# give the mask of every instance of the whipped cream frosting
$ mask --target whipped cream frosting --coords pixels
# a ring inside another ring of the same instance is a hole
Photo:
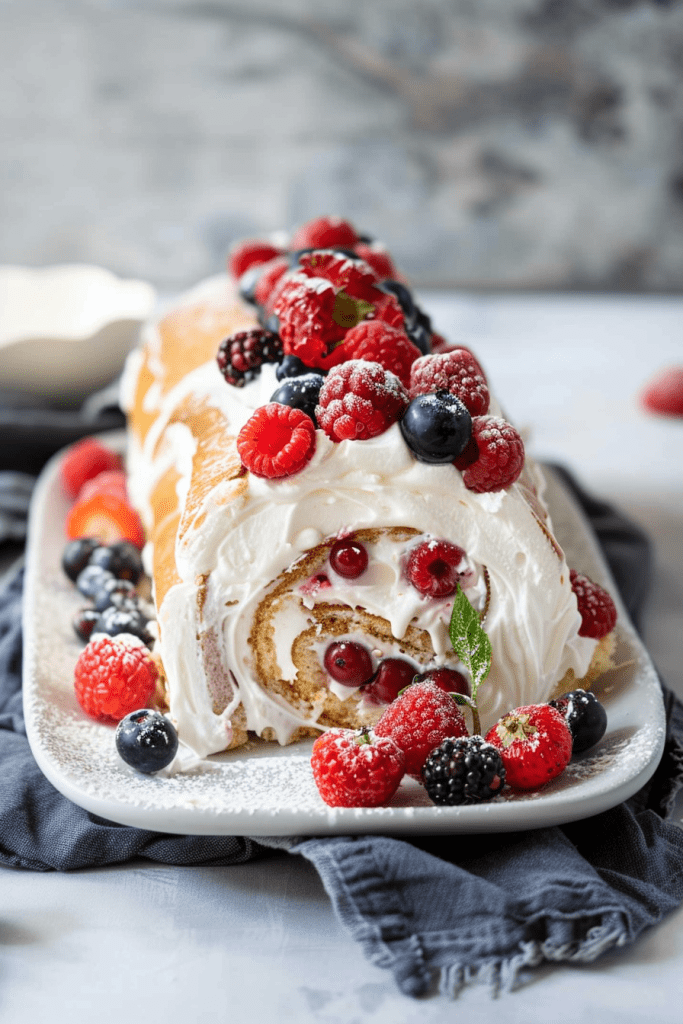
[[[429,633],[435,653],[434,665],[454,662],[447,631],[453,599],[437,600],[421,596],[405,577],[403,566],[408,548],[427,539],[445,539],[465,549],[469,570],[466,592],[475,607],[486,610],[484,625],[493,649],[491,672],[478,693],[483,730],[514,706],[546,700],[569,668],[580,678],[587,670],[597,642],[579,636],[580,617],[564,557],[552,535],[552,527],[543,503],[544,480],[540,469],[528,457],[522,478],[506,490],[481,495],[467,489],[455,466],[419,463],[405,443],[397,424],[372,440],[333,442],[318,429],[314,457],[300,473],[276,481],[248,475],[238,494],[233,480],[225,480],[206,495],[192,527],[175,546],[178,582],[167,593],[159,609],[161,655],[169,681],[171,712],[183,742],[201,757],[224,749],[231,738],[231,717],[241,703],[249,730],[272,729],[280,743],[286,743],[298,727],[315,725],[323,703],[304,714],[255,682],[249,638],[255,611],[276,578],[321,541],[364,528],[409,527],[419,532],[415,539],[399,544],[384,537],[371,546],[369,568],[358,580],[344,580],[328,568],[322,589],[313,582],[290,593],[278,609],[276,645],[281,679],[291,680],[296,673],[291,654],[292,642],[311,622],[306,613],[319,599],[358,606],[389,621],[395,642],[378,647],[366,638],[350,636],[373,648],[373,658],[401,654],[400,642],[410,624]],[[167,422],[185,395],[201,396],[224,414],[235,437],[254,409],[268,401],[278,385],[273,365],[264,366],[256,380],[239,389],[226,384],[213,360],[192,371],[163,397],[153,384],[145,398],[146,409],[158,415],[141,447],[132,439],[128,465],[130,495],[146,519],[154,482],[172,465],[179,474],[178,495],[182,506],[186,496],[196,442],[186,424]],[[142,356],[138,350],[129,359],[121,388],[124,407],[130,410]],[[226,291],[225,277],[207,282],[180,301],[220,300]],[[207,656],[198,643],[199,615],[202,629],[213,638],[212,679],[207,681]],[[150,324],[142,340],[153,354],[157,346],[156,325]],[[330,684],[339,699],[356,699],[355,690]],[[211,707],[218,690],[229,703],[219,715]],[[490,413],[501,414],[493,398]],[[201,613],[196,598],[202,586]]]

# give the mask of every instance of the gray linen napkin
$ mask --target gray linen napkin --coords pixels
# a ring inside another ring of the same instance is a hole
[[[493,993],[510,989],[525,976],[525,969],[547,962],[589,963],[608,949],[629,944],[683,900],[683,831],[665,819],[683,782],[683,705],[663,687],[668,727],[665,751],[654,778],[628,802],[602,814],[566,826],[511,834],[463,837],[415,837],[410,841],[384,836],[272,839],[166,835],[113,824],[90,814],[63,798],[43,776],[32,757],[25,734],[21,701],[21,610],[22,572],[18,568],[0,585],[0,864],[35,870],[65,870],[116,863],[139,857],[180,865],[233,865],[258,856],[274,856],[277,845],[305,857],[317,867],[338,916],[372,962],[391,971],[402,992],[419,997],[437,989],[454,996],[465,983],[475,980],[487,983]],[[645,581],[649,575],[649,547],[642,532],[613,509],[581,492],[567,477],[595,530],[632,616],[637,621],[645,596]],[[0,534],[0,544],[16,538],[17,498],[7,475],[0,474],[0,509],[9,509],[10,530]]]

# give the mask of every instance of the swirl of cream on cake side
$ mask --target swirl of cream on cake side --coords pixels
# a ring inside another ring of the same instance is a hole
[[[278,385],[273,365],[265,365],[256,379],[240,389],[225,383],[215,363],[215,348],[225,333],[255,325],[252,311],[237,299],[226,277],[212,279],[184,297],[165,319],[147,326],[140,347],[128,359],[121,396],[131,424],[128,464],[130,494],[148,529],[150,544],[146,556],[154,579],[160,631],[160,653],[168,683],[170,710],[183,742],[202,757],[246,741],[247,730],[285,743],[332,723],[357,724],[375,714],[358,690],[333,683],[321,667],[324,650],[330,639],[356,639],[370,649],[376,665],[381,657],[398,656],[414,661],[417,671],[443,664],[460,668],[448,638],[452,599],[425,598],[409,583],[402,568],[410,548],[426,539],[447,539],[466,552],[465,593],[482,614],[493,652],[491,671],[478,696],[483,730],[513,707],[546,700],[569,669],[580,679],[587,672],[597,641],[577,635],[581,621],[564,556],[555,539],[543,497],[543,472],[528,458],[522,477],[505,491],[480,494],[468,490],[454,465],[425,465],[413,457],[396,424],[372,440],[333,442],[318,429],[314,456],[302,472],[280,480],[260,479],[242,469],[234,439],[255,408],[268,401]],[[371,557],[367,571],[357,580],[343,580],[329,568],[328,553],[334,539],[351,534],[364,541]],[[186,332],[185,349],[192,348],[192,324],[203,323],[206,348],[194,351],[189,372],[169,371],[163,336],[171,322],[176,340]],[[500,414],[494,398],[490,412]]]

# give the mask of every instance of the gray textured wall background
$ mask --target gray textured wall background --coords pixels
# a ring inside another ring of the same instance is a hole
[[[0,261],[31,264],[81,260],[101,263],[122,274],[142,276],[165,288],[179,287],[221,267],[230,241],[334,210],[386,241],[402,267],[421,285],[678,290],[683,286],[683,2],[676,0],[207,0],[0,0]]]

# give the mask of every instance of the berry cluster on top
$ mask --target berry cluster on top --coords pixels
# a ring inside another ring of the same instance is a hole
[[[371,439],[398,422],[405,443],[419,461],[437,465],[454,464],[469,489],[481,493],[508,488],[519,476],[524,464],[524,445],[516,429],[504,419],[489,414],[489,392],[485,373],[469,348],[452,346],[433,331],[430,319],[418,306],[383,247],[340,218],[321,217],[296,230],[286,250],[256,239],[243,242],[232,251],[228,269],[238,279],[241,296],[256,307],[261,328],[234,334],[222,341],[216,358],[226,382],[239,388],[257,376],[263,363],[276,363],[279,385],[268,403],[257,410],[238,437],[238,449],[244,466],[255,475],[275,480],[299,472],[312,459],[316,446],[315,429],[320,428],[334,442]]]

